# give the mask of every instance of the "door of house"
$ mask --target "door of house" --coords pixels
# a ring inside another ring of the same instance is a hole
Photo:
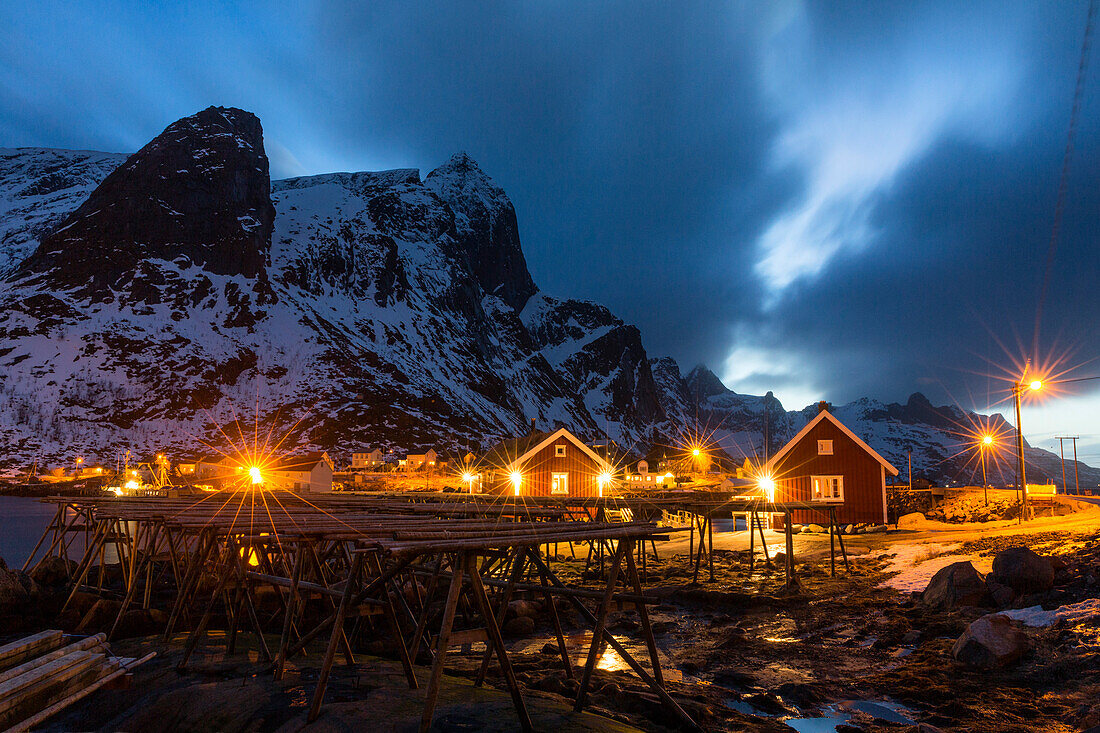
[[[568,494],[568,473],[552,473],[551,494]]]

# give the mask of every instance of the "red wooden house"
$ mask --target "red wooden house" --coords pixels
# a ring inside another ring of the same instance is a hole
[[[885,524],[887,519],[885,479],[887,473],[895,477],[899,471],[851,431],[826,409],[822,410],[768,462],[765,471],[775,482],[775,502],[807,501],[836,506],[836,520],[842,524]],[[792,513],[792,521],[799,523],[828,523],[828,513],[824,511],[798,510]]]
[[[501,443],[486,456],[483,462],[483,471],[487,474],[486,488],[493,493],[521,496],[588,497],[607,495],[612,492],[613,469],[610,464],[566,429],[562,428],[552,433],[535,432],[525,437]]]

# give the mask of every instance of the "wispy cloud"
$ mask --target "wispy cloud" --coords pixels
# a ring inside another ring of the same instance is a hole
[[[805,185],[795,199],[764,229],[757,242],[754,270],[766,287],[765,309],[775,306],[786,289],[800,280],[815,278],[839,255],[860,251],[876,240],[873,213],[876,201],[908,166],[918,161],[943,137],[951,133],[985,142],[1005,131],[1005,109],[1014,92],[1018,71],[1009,48],[976,50],[957,46],[961,39],[942,34],[929,43],[929,30],[901,29],[913,37],[884,45],[894,52],[887,56],[873,48],[831,49],[826,63],[811,53],[814,31],[806,14],[787,7],[764,46],[760,80],[781,124],[770,161],[778,175],[800,174]]]

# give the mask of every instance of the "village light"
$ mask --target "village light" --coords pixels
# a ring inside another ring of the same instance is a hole
[[[769,476],[762,476],[758,482],[758,486],[768,499],[768,503],[773,503],[775,494],[775,481]]]
[[[692,451],[692,455],[695,457],[699,457],[701,454],[701,449],[697,447],[694,447]]]
[[[511,473],[510,478],[513,485],[514,495],[519,497],[520,493],[520,488],[522,481],[522,475],[519,471],[515,471]]]
[[[991,434],[986,434],[981,437],[980,451],[983,475],[983,486],[984,504],[988,507],[988,486],[986,470],[985,447],[992,446],[994,439]]]
[[[1024,387],[1023,380],[1013,383],[1013,393],[1016,417],[1017,466],[1018,488],[1020,495],[1021,514],[1019,520],[1021,524],[1027,513],[1027,495],[1026,472],[1023,445],[1023,440],[1021,420],[1021,393]],[[1026,384],[1032,392],[1041,391],[1044,385],[1042,379],[1034,379]],[[1025,374],[1029,366],[1025,365]]]
[[[604,487],[612,481],[612,477],[610,472],[604,471],[597,476],[597,480],[599,493],[599,497],[603,498]]]
[[[462,480],[468,485],[468,492],[472,494],[472,488],[475,477],[473,473],[469,472],[465,472],[462,476]]]
[[[254,485],[263,483],[263,479],[260,468],[255,466],[253,466],[248,469],[249,476],[252,484]]]

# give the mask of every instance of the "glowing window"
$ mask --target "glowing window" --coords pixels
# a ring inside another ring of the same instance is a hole
[[[811,476],[811,485],[812,493],[811,500],[816,501],[843,501],[843,476]]]
[[[818,455],[833,455],[833,440],[817,440],[818,450]]]
[[[552,473],[551,494],[568,494],[568,473]]]
[[[566,446],[562,444],[558,444],[560,445],[555,445],[555,457],[566,457]]]

